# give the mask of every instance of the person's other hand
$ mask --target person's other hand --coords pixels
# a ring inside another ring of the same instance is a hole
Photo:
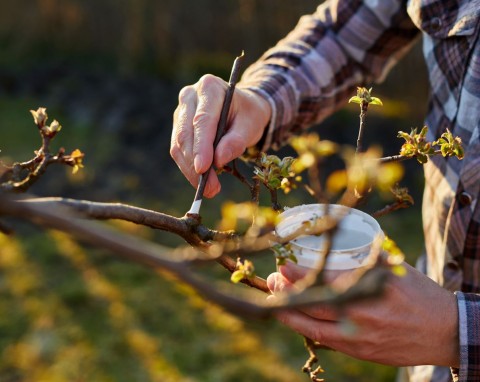
[[[329,347],[356,358],[395,366],[434,365],[459,367],[458,316],[456,297],[450,292],[442,288],[430,279],[407,264],[403,264],[408,271],[405,277],[392,276],[386,286],[386,293],[378,299],[371,299],[347,305],[343,311],[346,317],[353,322],[355,329],[353,333],[346,333],[339,322],[342,317],[337,309],[324,305],[314,306],[299,310],[280,311],[276,317],[283,323],[301,334]],[[285,291],[295,287],[294,283],[305,275],[305,270],[292,264],[280,268],[280,273],[272,273],[267,280],[268,285],[273,294]],[[348,274],[343,274],[332,280],[332,286],[340,286]]]
[[[196,84],[183,88],[179,95],[179,103],[174,113],[173,128],[171,140],[170,153],[182,172],[195,188],[198,183],[199,175],[208,170],[212,162],[219,168],[243,154],[245,149],[256,144],[260,139],[271,117],[271,108],[268,102],[262,97],[254,92],[237,86],[234,93],[229,113],[226,132],[214,152],[213,145],[223,103],[228,85],[225,81],[212,75],[205,75]],[[205,197],[212,197],[220,191],[220,184],[214,170],[209,176],[205,191]]]

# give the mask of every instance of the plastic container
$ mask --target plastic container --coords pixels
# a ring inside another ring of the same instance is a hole
[[[285,237],[297,230],[304,222],[321,218],[327,214],[340,222],[334,234],[330,251],[325,268],[331,270],[345,270],[358,268],[365,264],[374,241],[379,235],[382,239],[384,236],[379,224],[373,217],[361,211],[340,205],[330,204],[308,204],[286,209],[280,216],[281,220],[276,227],[276,234],[280,237]],[[320,235],[304,235],[290,241],[292,249],[300,266],[314,268],[326,253],[327,234]]]

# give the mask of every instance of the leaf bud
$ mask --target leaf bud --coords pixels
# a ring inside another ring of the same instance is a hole
[[[48,116],[46,112],[46,108],[42,107],[39,107],[36,111],[34,110],[29,110],[32,115],[34,119],[34,123],[40,128],[42,128],[45,124],[48,118]]]

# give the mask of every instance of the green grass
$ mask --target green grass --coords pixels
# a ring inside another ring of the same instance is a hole
[[[47,107],[47,112],[49,115],[49,123],[55,119],[59,120],[63,128],[62,133],[57,136],[52,144],[52,151],[64,146],[68,152],[77,147],[85,147],[90,133],[86,126],[82,126],[69,119],[57,109],[48,105],[44,105],[41,100],[29,97],[23,98],[15,98],[0,96],[0,141],[1,157],[7,157],[16,161],[24,161],[30,159],[34,154],[34,150],[38,149],[41,145],[41,139],[38,133],[29,110],[35,110],[39,107]]]
[[[253,381],[300,382],[308,379],[299,371],[306,358],[302,338],[273,320],[263,321],[241,319],[226,313],[168,275],[122,261],[102,251],[83,247],[60,235],[20,226],[17,236],[0,238],[0,381],[126,381],[144,382],[157,381],[242,382]],[[22,160],[30,159],[40,141],[28,109],[44,106],[36,98],[12,99],[0,97],[0,156]],[[337,352],[323,351],[319,354],[327,381],[394,381],[395,369],[353,359]],[[91,149],[92,155],[86,173],[95,171],[96,165],[104,160],[109,152],[92,148],[103,148],[112,143],[108,136],[93,134],[93,127],[75,123],[53,107],[48,109],[50,117],[58,119],[65,127],[53,143],[54,147],[66,146],[67,151],[77,147],[86,152]],[[382,228],[404,249],[410,262],[422,251],[419,211],[416,207],[381,219]],[[174,200],[151,199],[140,204],[144,207],[151,208],[180,216],[189,205],[195,191],[185,183],[185,192],[177,192]],[[219,205],[229,198],[240,199],[248,194],[244,189],[238,197],[238,183],[234,180],[233,185],[227,183],[221,196],[205,203],[206,223],[212,226],[219,216]],[[171,234],[157,234],[145,229],[120,224],[127,231],[173,247],[180,241]],[[223,269],[215,266],[212,270],[200,269],[199,273],[213,279],[228,280],[229,276]],[[275,269],[271,254],[257,263],[263,277]],[[282,202],[291,205],[308,202],[303,193],[294,193],[287,197],[281,196]],[[64,170],[57,168],[48,170],[52,178]]]
[[[2,279],[0,286],[0,350],[3,354],[0,363],[0,380],[31,381],[42,377],[50,381],[232,381],[306,381],[300,370],[306,355],[300,337],[273,321],[242,320],[205,301],[192,290],[168,275],[120,261],[98,250],[86,250],[64,236],[27,229],[22,238],[0,237],[0,272]],[[334,352],[323,352],[319,355],[330,381],[392,381],[395,369],[357,361]]]

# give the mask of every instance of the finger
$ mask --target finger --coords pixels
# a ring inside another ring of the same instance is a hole
[[[191,165],[191,161],[186,160],[184,155],[179,155],[174,158],[177,164],[181,171],[184,175],[195,188],[197,187],[199,179],[199,175],[196,173]],[[217,194],[220,190],[221,186],[217,176],[214,170],[212,169],[209,174],[209,176],[204,192],[204,197],[210,198]]]
[[[279,273],[278,272],[274,272],[267,277],[267,285],[272,293],[281,292],[285,292],[292,289],[293,288],[293,284],[291,283],[286,279]]]
[[[192,154],[193,148],[193,134],[192,121],[196,107],[196,93],[192,86],[188,86],[181,90],[179,96],[179,104],[174,113],[173,127],[171,139],[170,153],[182,172],[195,187],[198,181],[198,177],[193,168],[193,158]]]
[[[220,141],[217,147],[215,154],[214,162],[217,167],[221,168],[234,159],[240,157],[245,151],[247,147],[246,138],[246,134],[244,130],[242,133],[242,124],[234,122],[229,130]]]
[[[215,152],[214,162],[217,167],[222,167],[232,160],[242,155],[248,147],[255,145],[261,139],[265,127],[271,115],[271,110],[268,102],[256,94],[246,89],[237,88],[233,96],[231,111],[229,117],[229,129],[220,141]]]
[[[196,173],[201,174],[208,170],[213,160],[214,150],[213,146],[227,86],[225,82],[219,78],[211,75],[204,75],[197,84],[198,103],[193,120],[193,144],[194,166]]]
[[[351,280],[356,278],[355,273],[350,270],[326,270],[323,276],[325,283],[335,288],[344,289],[344,285],[351,285]],[[291,262],[287,262],[287,263],[279,268],[281,274],[290,281],[294,283],[306,277],[310,271],[312,273],[312,269],[302,267],[295,264]]]
[[[339,315],[337,310],[331,307],[324,304],[319,305],[314,305],[306,307],[299,308],[298,310],[302,312],[311,317],[322,320],[334,321],[339,319]],[[276,272],[268,276],[267,280],[267,284],[270,290],[275,294],[286,293],[296,289],[294,284],[293,284],[281,274]]]
[[[276,318],[285,325],[297,332],[320,343],[320,344],[334,348],[334,344],[341,341],[343,337],[340,326],[337,322],[317,319],[310,316],[300,311],[292,310],[284,310],[286,311],[281,311],[275,314]]]
[[[307,268],[301,267],[291,262],[287,262],[286,264],[279,267],[279,270],[282,275],[287,279],[292,282],[292,283],[302,279],[305,277],[309,270]]]

